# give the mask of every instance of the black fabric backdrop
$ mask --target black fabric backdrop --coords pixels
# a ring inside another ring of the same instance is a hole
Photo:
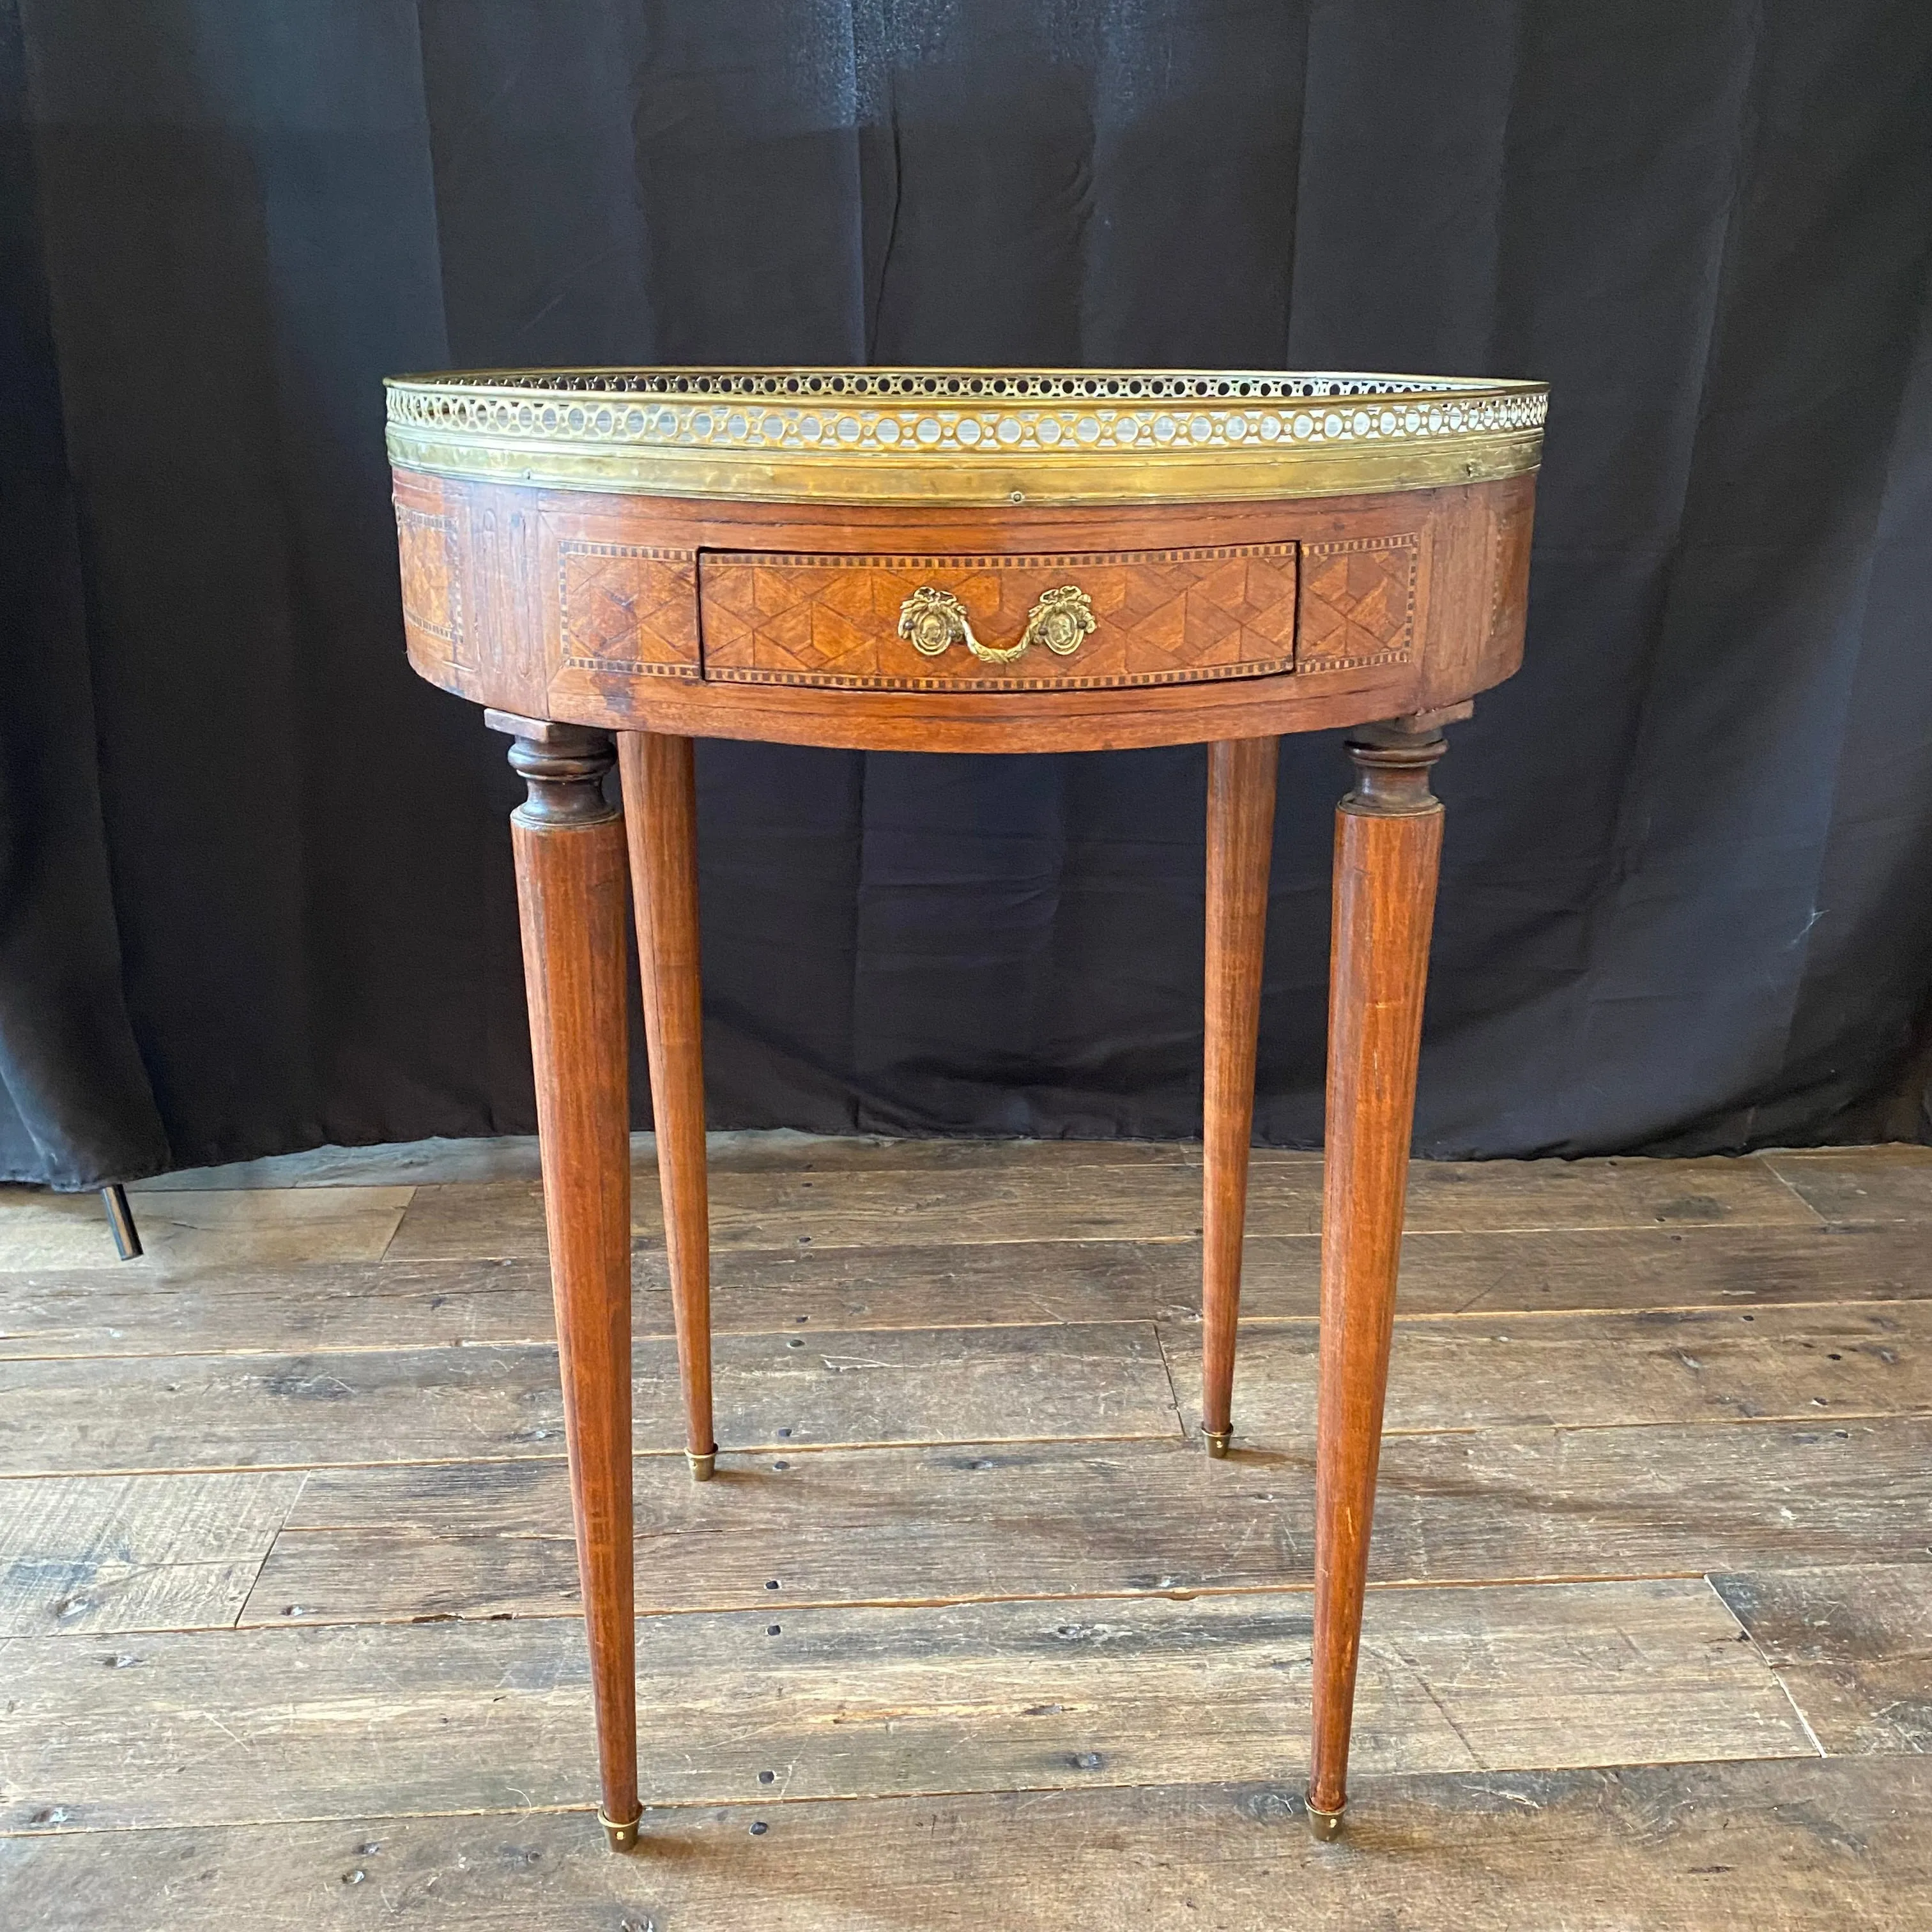
[[[1932,976],[1932,8],[1884,0],[0,0],[7,326],[1,508],[0,1172],[68,1185],[316,1144],[528,1130],[532,1118],[504,816],[518,790],[474,710],[415,681],[401,651],[378,379],[392,370],[512,362],[741,361],[1297,365],[1541,375],[1554,382],[1526,669],[1457,730],[1438,781],[1450,812],[1418,1140],[1441,1154],[1714,1148],[1900,1130]],[[1184,1136],[1198,1131],[1203,754],[1198,750],[1025,760],[874,756],[706,743],[699,755],[712,1123],[942,1132]],[[1330,814],[1345,762],[1324,736],[1285,748],[1261,1054],[1259,1136],[1284,1144],[1318,1138]]]

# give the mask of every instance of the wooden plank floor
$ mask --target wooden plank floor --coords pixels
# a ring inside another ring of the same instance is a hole
[[[1924,1928],[1932,1906],[1932,1150],[1890,1148],[1698,1161],[1418,1166],[1414,1172],[1346,1838],[1318,1848],[1299,1814],[1308,1715],[1318,1158],[1258,1154],[1232,1457],[1210,1464],[1198,1446],[1198,1150],[1144,1144],[896,1143],[721,1136],[715,1148],[720,1477],[686,1478],[649,1145],[634,1213],[644,1849],[613,1858],[594,1826],[590,1720],[533,1151],[525,1142],[326,1153],[158,1183],[134,1196],[148,1258],[117,1264],[96,1203],[0,1189],[0,1923],[7,1930],[588,1927],[604,1932],[1018,1932],[1175,1926],[1262,1932],[1354,1922],[1383,1931]]]

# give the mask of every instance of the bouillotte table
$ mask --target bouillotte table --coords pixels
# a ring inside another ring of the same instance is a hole
[[[1330,1838],[1340,1822],[1442,816],[1428,772],[1473,695],[1511,674],[1521,656],[1533,496],[1547,392],[1531,382],[1258,372],[664,368],[478,372],[392,380],[388,423],[409,657],[424,678],[485,706],[529,792],[512,821],[576,1533],[597,1719],[602,1822],[614,1849],[635,1843],[638,1821],[633,1616],[628,1122],[625,1010],[626,869],[634,908],[691,1474],[714,1469],[692,740],[704,736],[858,748],[1002,754],[1208,743],[1202,1412],[1207,1454],[1227,1454],[1279,734],[1346,726],[1355,778],[1339,808],[1335,852],[1321,1290],[1311,1826]],[[614,761],[624,804],[604,796]]]

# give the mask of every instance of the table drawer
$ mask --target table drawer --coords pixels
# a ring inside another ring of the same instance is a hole
[[[1070,689],[1168,684],[1270,675],[1294,668],[1298,604],[1298,545],[1286,542],[1191,549],[1015,556],[824,555],[704,550],[698,560],[703,674],[706,680],[879,690]]]

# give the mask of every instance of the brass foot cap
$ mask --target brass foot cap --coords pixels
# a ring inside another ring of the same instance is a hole
[[[1307,1819],[1311,1834],[1318,1843],[1327,1843],[1334,1840],[1341,1833],[1345,1809],[1339,1808],[1331,1812],[1318,1809],[1310,1799],[1306,1804]]]
[[[1221,1431],[1205,1430],[1204,1435],[1208,1455],[1210,1459],[1223,1460],[1228,1454],[1232,1440],[1232,1429]]]
[[[599,1808],[598,1820],[606,1834],[609,1848],[613,1852],[631,1850],[637,1845],[642,1810],[627,1823],[615,1822]]]
[[[714,1475],[717,1450],[714,1448],[701,1454],[687,1450],[686,1453],[692,1478],[694,1481],[700,1482],[710,1480]]]

